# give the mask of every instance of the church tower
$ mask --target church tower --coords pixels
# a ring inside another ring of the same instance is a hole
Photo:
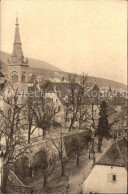
[[[8,78],[10,83],[19,87],[20,85],[20,89],[24,90],[28,90],[28,61],[27,59],[25,60],[22,49],[22,44],[21,44],[19,28],[18,18],[16,18],[16,24],[14,41],[13,46],[13,50],[12,54],[11,59],[9,62],[8,69]]]

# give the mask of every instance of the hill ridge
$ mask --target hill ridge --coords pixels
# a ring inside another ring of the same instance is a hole
[[[68,72],[65,72],[47,62],[43,61],[38,59],[28,58],[29,62],[30,72],[31,73],[35,74],[37,76],[39,75],[48,78],[52,78],[57,76],[59,77],[66,76]],[[126,90],[127,88],[128,87],[124,84],[113,80],[111,80],[104,78],[98,77],[88,76],[89,78],[89,82],[93,84],[92,85],[96,83],[100,88],[103,87],[110,87],[110,86],[115,89],[119,89]],[[2,72],[5,74],[7,74],[7,68],[8,60],[11,56],[12,55],[5,52],[1,51],[0,52],[0,58],[2,62]],[[96,82],[95,80],[96,77]]]

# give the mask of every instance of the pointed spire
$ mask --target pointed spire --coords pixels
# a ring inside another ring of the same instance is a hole
[[[21,45],[20,35],[19,31],[19,27],[18,18],[16,18],[16,22],[15,26],[16,24],[15,33],[14,43],[20,43]]]
[[[16,24],[15,33],[14,42],[13,46],[12,61],[14,63],[22,63],[24,59],[23,53],[22,50],[21,42],[20,38],[19,27],[18,18],[16,18],[16,22],[15,26]]]

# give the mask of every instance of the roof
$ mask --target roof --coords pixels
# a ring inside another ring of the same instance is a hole
[[[92,91],[96,91],[99,92],[100,91],[98,86],[97,85],[96,83],[92,89]]]
[[[127,153],[128,155],[127,148],[128,143],[127,140],[124,138],[120,139],[119,139],[113,143],[105,153],[96,163],[98,165],[105,165],[118,166],[127,167]]]
[[[47,89],[47,92],[52,92],[56,93],[56,94],[63,105],[64,103],[64,99],[70,91],[70,83],[55,82],[51,82],[51,85],[50,83]],[[75,85],[75,90],[76,90],[81,86],[77,83],[74,83]]]
[[[37,81],[35,75],[32,75],[29,80],[29,83],[37,83]]]
[[[62,99],[63,98],[68,94],[66,93],[70,92],[70,83],[55,82],[52,82],[49,86],[47,90],[49,91],[53,91],[61,94]],[[75,87],[75,89],[77,89],[81,86],[77,83],[74,83]]]

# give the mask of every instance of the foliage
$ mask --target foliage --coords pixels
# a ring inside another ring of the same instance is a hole
[[[47,156],[46,152],[47,151],[41,150],[35,154],[33,158],[33,166],[35,171],[37,171],[41,169],[42,170],[46,169],[48,165]]]
[[[14,173],[20,178],[18,179],[23,179],[29,176],[30,175],[29,168],[29,159],[25,157],[24,157],[17,159],[14,164]]]
[[[105,101],[103,101],[100,107],[99,118],[97,129],[97,135],[103,137],[109,137],[110,133],[110,129],[108,120],[107,109],[107,105]]]
[[[39,151],[39,152],[35,154],[34,159],[34,163],[33,165],[34,169],[36,172],[37,173],[41,172],[43,175],[43,187],[45,188],[47,184],[48,177],[51,176],[54,170],[55,166],[55,158],[51,158],[53,159],[49,161],[48,158],[46,151],[42,150]]]

